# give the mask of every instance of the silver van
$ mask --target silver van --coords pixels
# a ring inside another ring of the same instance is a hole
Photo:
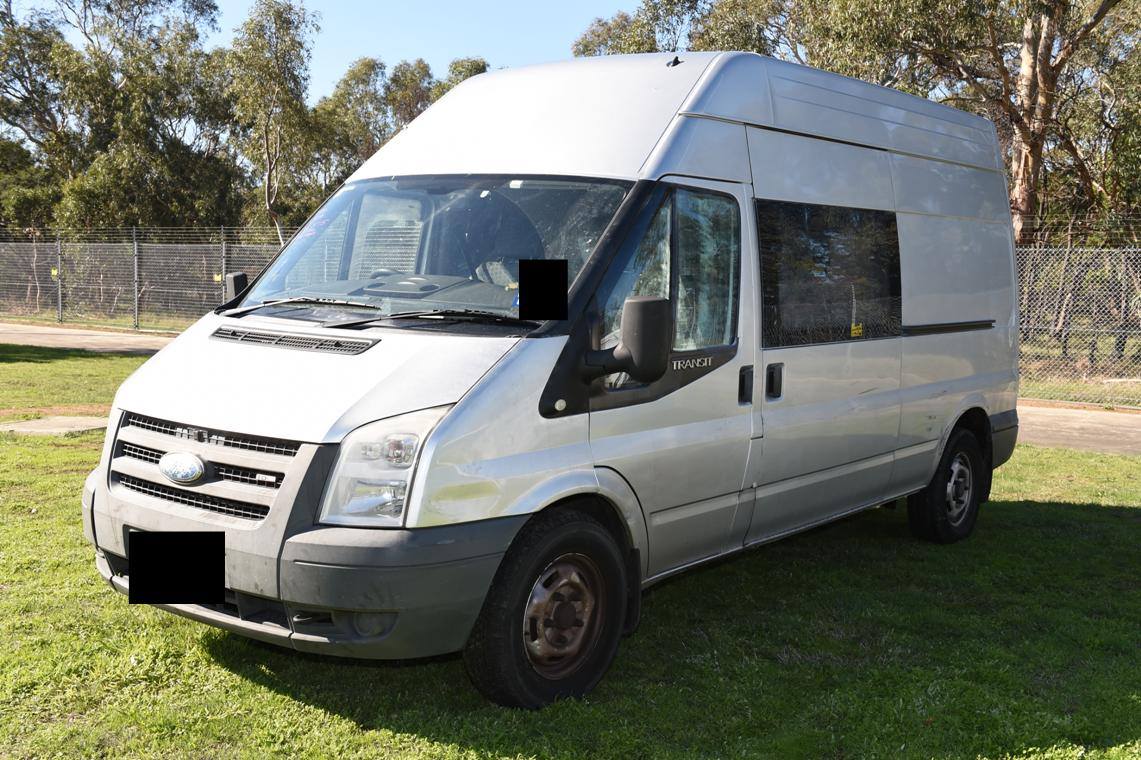
[[[995,126],[984,119],[902,93],[748,53],[688,53],[589,59],[482,74],[458,86],[388,143],[321,207],[249,287],[231,274],[232,299],[179,336],[125,382],[116,396],[100,465],[84,485],[83,520],[101,575],[124,594],[177,576],[217,586],[208,598],[162,596],[160,606],[180,615],[299,651],[384,660],[461,652],[475,687],[499,704],[534,707],[591,690],[639,619],[641,589],[684,569],[905,497],[910,528],[918,538],[944,544],[968,537],[989,494],[992,470],[1009,459],[1016,440],[1017,340],[1012,233]],[[215,537],[220,551],[139,550],[132,562],[130,545],[164,534]]]

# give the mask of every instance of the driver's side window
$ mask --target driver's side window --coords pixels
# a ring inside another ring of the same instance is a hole
[[[671,299],[674,319],[674,351],[690,351],[732,344],[736,340],[740,267],[740,211],[737,199],[725,194],[677,187],[663,202],[634,253],[627,262],[603,309],[600,348],[613,348],[619,341],[623,303],[631,296],[658,296]],[[629,384],[625,374],[610,375],[604,380],[606,387],[617,388]]]
[[[642,241],[624,269],[603,310],[603,327],[600,348],[611,348],[618,344],[622,310],[625,299],[632,296],[655,296],[668,298],[670,294],[670,241],[672,202],[668,198],[658,210]]]

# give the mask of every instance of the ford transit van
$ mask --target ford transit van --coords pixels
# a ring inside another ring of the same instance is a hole
[[[414,658],[460,651],[475,687],[500,704],[536,707],[595,687],[639,618],[642,589],[674,573],[870,508],[906,498],[909,527],[919,539],[943,544],[965,539],[976,526],[995,469],[1010,457],[1016,439],[1017,343],[1013,241],[999,144],[991,122],[903,93],[748,53],[687,53],[589,59],[482,74],[458,86],[381,148],[313,216],[248,287],[231,273],[232,299],[177,337],[126,381],[116,395],[101,462],[84,485],[83,523],[101,574],[114,588],[189,618],[298,651],[367,658]],[[217,587],[205,596],[160,593],[176,577]],[[165,535],[219,539],[198,544],[148,541]]]

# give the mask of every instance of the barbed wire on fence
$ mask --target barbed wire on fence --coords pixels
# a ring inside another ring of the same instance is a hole
[[[214,228],[132,228],[0,232],[0,313],[12,317],[146,329],[179,330],[222,301],[225,274],[242,270],[252,276],[260,272],[280,248],[274,228]],[[1035,221],[1032,243],[1016,248],[1019,290],[1022,396],[1141,407],[1141,218],[1118,217],[1116,228],[1099,219]]]

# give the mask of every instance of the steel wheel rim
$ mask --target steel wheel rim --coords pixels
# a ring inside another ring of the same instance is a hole
[[[958,525],[966,516],[972,499],[973,483],[973,476],[969,457],[964,452],[958,452],[951,462],[950,473],[946,487],[946,505],[948,521],[953,525]]]
[[[548,564],[536,578],[525,606],[523,618],[523,646],[532,667],[539,674],[550,679],[564,678],[579,669],[593,651],[604,623],[605,589],[600,571],[594,561],[582,554],[569,553],[560,556]]]

